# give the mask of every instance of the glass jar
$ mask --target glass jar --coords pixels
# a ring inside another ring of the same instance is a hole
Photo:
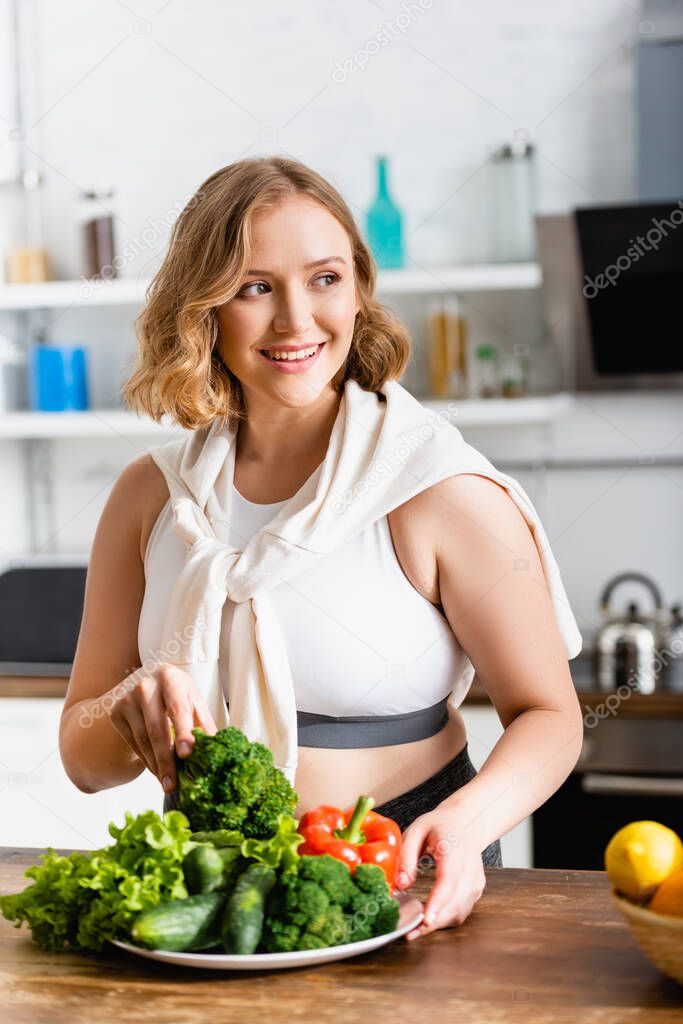
[[[427,323],[429,363],[430,393],[432,397],[444,399],[461,399],[467,397],[467,323],[464,317],[460,315],[457,300],[449,298],[440,300],[431,306]]]
[[[489,165],[490,188],[490,258],[492,262],[523,262],[535,260],[537,252],[534,217],[536,209],[536,152],[534,146],[526,141],[513,141],[500,147],[494,154]]]
[[[526,377],[526,365],[518,356],[512,356],[505,360],[501,373],[501,389],[502,397],[509,398],[524,397],[528,392],[528,387]]]
[[[482,344],[476,347],[473,365],[473,378],[471,390],[471,397],[480,399],[500,397],[499,377],[498,352],[496,346],[489,344]]]
[[[9,210],[0,212],[0,223],[3,227],[3,234],[7,231],[8,247],[6,266],[6,275],[9,283],[43,282],[50,279],[49,257],[44,241],[41,186],[44,180],[34,168],[26,168],[21,176],[8,183]]]
[[[80,198],[80,217],[83,252],[83,273],[86,278],[108,279],[116,277],[117,273],[114,263],[114,217],[110,202],[114,194],[112,189],[93,189],[82,192]]]

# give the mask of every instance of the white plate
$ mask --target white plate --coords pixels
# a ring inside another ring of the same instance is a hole
[[[318,964],[360,955],[392,942],[406,934],[418,925],[423,917],[423,907],[418,899],[403,893],[398,893],[397,898],[400,904],[399,924],[395,930],[369,939],[320,949],[279,953],[265,953],[248,955],[174,952],[148,949],[117,940],[111,940],[114,945],[141,957],[181,966],[219,970],[251,970],[278,969]]]

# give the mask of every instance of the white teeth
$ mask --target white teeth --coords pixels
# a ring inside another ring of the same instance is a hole
[[[279,353],[275,350],[263,350],[268,357],[275,360],[298,360],[310,357],[316,353],[319,347],[318,345],[309,348],[296,351],[292,351]]]

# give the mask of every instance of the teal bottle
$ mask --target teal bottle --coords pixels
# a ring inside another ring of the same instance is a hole
[[[391,198],[388,187],[388,157],[379,155],[376,159],[378,189],[376,198],[366,214],[366,231],[368,243],[378,267],[385,269],[399,268],[404,266],[404,255],[402,221],[402,214]]]

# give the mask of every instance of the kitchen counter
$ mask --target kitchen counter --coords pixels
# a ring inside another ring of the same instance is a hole
[[[0,697],[27,698],[27,699],[44,698],[63,699],[66,694],[68,683],[68,677],[52,676],[28,676],[0,675]]]
[[[183,969],[137,958],[111,946],[105,954],[45,953],[33,944],[24,925],[20,931],[0,917],[0,987],[3,992],[2,1019],[10,1024],[27,1024],[160,1022],[167,1024],[192,1024],[206,1019],[251,1021],[313,1019],[343,1024],[374,1019],[415,1023],[427,1019],[483,1024],[571,1024],[680,1023],[683,1018],[683,988],[659,973],[643,956],[609,898],[610,885],[604,872],[489,868],[485,892],[464,925],[443,929],[410,943],[403,939],[369,954],[317,967],[267,972],[217,972]],[[29,882],[21,876],[26,866],[38,862],[40,850],[0,848],[0,892],[17,891]],[[424,900],[434,877],[425,871],[412,891]]]
[[[577,693],[584,715],[590,710],[595,711],[601,718],[610,718],[617,714],[621,717],[650,718],[670,718],[683,719],[683,693],[668,693],[663,691],[649,695],[632,693],[625,699],[621,699],[617,693],[608,693],[587,688],[577,688]],[[0,675],[0,697],[43,698],[64,698],[69,678],[50,676],[18,676]],[[492,706],[490,699],[480,680],[476,677],[463,703],[467,706]]]

